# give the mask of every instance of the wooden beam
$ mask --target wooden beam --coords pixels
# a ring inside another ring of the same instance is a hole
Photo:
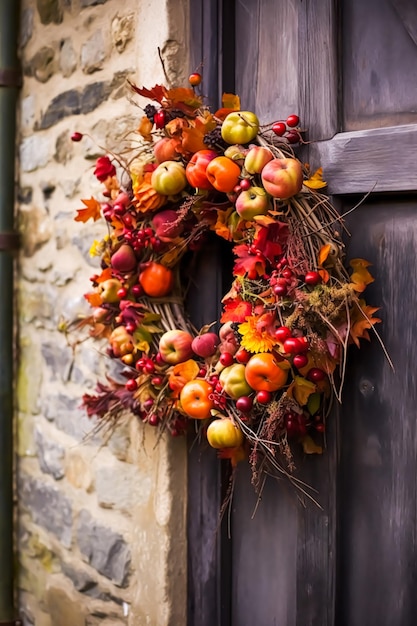
[[[334,195],[355,193],[417,191],[417,169],[416,165],[417,143],[417,123],[407,125],[341,133],[328,141],[316,142],[310,146],[310,161],[312,168],[322,166],[329,193]]]

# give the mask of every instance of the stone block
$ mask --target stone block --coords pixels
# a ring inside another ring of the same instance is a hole
[[[151,498],[152,492],[152,482],[151,477],[140,473],[135,465],[123,463],[115,460],[112,464],[107,464],[98,468],[95,475],[95,481],[98,503],[104,508],[108,508],[117,509],[126,512],[131,512],[133,506],[146,506]]]
[[[39,391],[42,381],[43,376],[41,355],[38,346],[33,344],[31,340],[22,336],[20,346],[20,353],[19,366],[17,380],[17,401],[18,409],[23,413],[35,415],[39,413]]]
[[[52,155],[52,149],[49,137],[45,136],[33,135],[23,139],[20,145],[20,167],[23,172],[31,172],[46,166]]]
[[[35,104],[36,104],[34,95],[29,95],[22,99],[21,104],[20,113],[20,117],[22,129],[32,129],[34,125],[35,119]]]
[[[84,73],[90,74],[102,69],[106,58],[106,49],[104,37],[102,30],[97,30],[84,44],[81,49],[81,67]]]
[[[41,119],[39,125],[39,129],[42,130],[49,128],[66,117],[72,115],[79,115],[81,111],[80,100],[80,95],[79,91],[73,89],[61,93],[52,99]]]
[[[55,52],[53,48],[45,46],[38,50],[32,58],[25,66],[25,74],[35,77],[35,79],[42,83],[46,83],[50,79],[54,72],[55,68],[54,59],[55,61]]]
[[[81,397],[66,396],[65,394],[50,395],[43,399],[42,408],[43,413],[47,419],[55,422],[56,427],[71,436],[79,442],[81,442],[88,437],[89,443],[100,443],[101,439],[98,435],[94,436],[93,435],[96,420],[88,418],[84,409],[80,407],[81,401]]]
[[[59,342],[44,342],[41,346],[41,351],[42,355],[51,375],[51,380],[58,380],[67,381],[70,374],[70,369],[73,358],[72,351],[70,347],[63,345]]]
[[[115,596],[113,592],[103,589],[98,582],[85,567],[74,561],[72,562],[62,562],[62,573],[71,580],[76,590],[87,596],[107,602],[114,602],[120,605],[124,602],[120,597]]]
[[[92,516],[88,511],[82,510],[79,515],[77,527],[77,540],[80,551],[90,565],[107,578],[111,580],[117,585],[122,587],[126,587],[128,582],[131,558],[130,550],[126,542],[121,535],[112,529],[99,523]]]
[[[62,22],[63,16],[61,2],[61,0],[36,0],[36,4],[41,23],[44,24],[48,24],[53,23],[58,24]]]
[[[72,532],[72,506],[70,501],[58,488],[40,480],[23,473],[19,478],[20,505],[30,513],[33,521],[56,536],[65,547],[69,548],[71,544]]]
[[[89,460],[78,451],[72,449],[68,451],[65,470],[65,475],[69,483],[73,485],[75,488],[82,489],[88,492],[92,490],[94,481]]]
[[[65,448],[50,438],[49,439],[38,425],[35,430],[35,438],[37,446],[38,458],[41,470],[45,473],[50,474],[55,480],[59,480],[63,478],[65,474]]]
[[[19,212],[19,230],[22,235],[23,252],[26,257],[31,257],[46,243],[52,238],[52,224],[46,212],[32,205]]]
[[[59,61],[59,67],[62,74],[65,78],[70,77],[75,70],[77,66],[77,55],[74,49],[73,43],[71,39],[67,38],[62,41],[61,43]]]
[[[135,18],[133,14],[122,16],[116,16],[113,20],[111,26],[111,30],[113,45],[120,54],[125,50],[127,43],[133,38]]]
[[[63,585],[58,586],[51,584],[47,590],[46,599],[46,604],[54,626],[85,626],[85,621],[86,613],[75,593],[71,593],[71,589],[66,589]]]
[[[31,38],[33,33],[33,15],[34,13],[33,8],[24,8],[21,12],[20,24],[19,43],[20,48],[24,48],[28,42]]]

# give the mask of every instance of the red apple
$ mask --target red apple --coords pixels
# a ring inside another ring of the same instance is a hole
[[[152,173],[151,180],[151,184],[154,189],[162,195],[175,195],[181,192],[185,187],[187,183],[184,166],[179,161],[166,161],[157,166],[157,167]]]
[[[244,165],[247,172],[252,175],[261,173],[266,164],[274,158],[272,151],[269,148],[261,146],[252,146],[249,150],[245,158]]]
[[[203,150],[196,151],[186,166],[186,177],[189,184],[193,187],[205,190],[212,190],[213,186],[209,181],[206,174],[206,170],[209,163],[219,155],[212,150]]]
[[[301,190],[303,178],[302,168],[301,164],[297,159],[291,158],[276,158],[267,163],[263,169],[261,174],[263,186],[268,193],[274,197],[282,199],[288,199],[296,194]]]
[[[206,332],[194,338],[192,342],[191,347],[194,353],[202,358],[206,358],[214,355],[216,351],[219,344],[220,340],[217,334],[212,332]]]
[[[183,225],[179,219],[178,213],[172,209],[167,209],[159,212],[152,218],[152,224],[155,231],[155,235],[162,241],[170,241],[182,233],[183,229]]]
[[[268,212],[269,206],[269,198],[263,187],[257,187],[253,186],[246,190],[241,192],[236,201],[235,206],[236,212],[243,218],[247,220],[251,220],[258,215],[264,215]]]
[[[188,332],[177,329],[173,329],[164,333],[161,337],[159,343],[159,352],[164,362],[174,365],[185,361],[189,359],[194,355],[191,346],[193,338]]]
[[[99,284],[98,288],[101,298],[102,302],[109,303],[115,303],[119,301],[118,291],[122,288],[122,284],[119,280],[114,278],[111,278]]]

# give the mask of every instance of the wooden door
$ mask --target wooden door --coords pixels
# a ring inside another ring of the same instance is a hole
[[[189,626],[310,626],[391,626],[417,623],[417,596],[414,591],[417,574],[417,479],[416,378],[417,342],[413,339],[416,325],[417,173],[417,5],[414,0],[242,0],[223,3],[192,0],[192,17],[200,23],[198,46],[194,41],[195,59],[204,59],[211,93],[233,90],[240,94],[243,108],[255,110],[265,123],[298,112],[311,142],[300,156],[315,167],[322,164],[329,191],[344,213],[363,200],[346,218],[352,236],[347,244],[349,257],[360,256],[372,261],[376,281],[367,291],[367,301],[381,305],[379,332],[396,368],[391,368],[377,339],[352,352],[342,406],[335,412],[328,435],[328,450],[322,458],[298,458],[298,475],[316,488],[322,510],[310,504],[304,509],[284,486],[270,480],[253,518],[256,496],[251,492],[248,468],[240,467],[229,525],[216,534],[214,518],[221,496],[221,473],[215,459],[200,454],[190,462],[190,603]]]

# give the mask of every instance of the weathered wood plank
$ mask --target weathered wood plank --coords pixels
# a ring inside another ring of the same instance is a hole
[[[255,111],[263,123],[273,122],[297,111],[298,89],[298,46],[297,35],[298,23],[297,0],[237,0],[236,5],[236,91],[240,95],[242,108]]]
[[[348,225],[353,234],[348,249],[349,257],[362,256],[372,262],[376,279],[366,292],[366,301],[382,305],[379,314],[383,321],[378,328],[395,367],[394,373],[385,358],[377,341],[363,342],[360,350],[352,353],[346,392],[347,401],[342,407],[341,425],[342,433],[342,475],[340,485],[343,509],[340,519],[340,577],[337,623],[341,626],[417,624],[417,597],[415,591],[417,568],[416,528],[417,452],[415,363],[417,358],[417,347],[414,337],[417,300],[416,270],[417,225],[414,202],[392,200],[385,203],[381,201],[364,205],[350,219]]]
[[[339,130],[338,105],[337,17],[335,0],[312,0],[299,3],[298,32],[298,73],[299,77],[298,110],[302,125],[308,129],[307,140],[314,141],[331,138]]]
[[[395,10],[398,14],[407,32],[415,44],[417,45],[417,4],[412,0],[390,0],[391,3]]]
[[[343,92],[344,130],[355,130],[374,127],[393,126],[398,123],[417,123],[417,83],[416,79],[417,48],[413,34],[417,30],[415,0],[366,0],[350,0],[342,3],[343,14],[341,23],[343,43],[342,57],[343,61]]]
[[[417,190],[417,170],[415,166],[415,156],[417,152],[417,124],[394,127],[349,132],[337,134],[332,140],[314,143],[310,148],[310,159],[313,167],[322,165],[324,172],[324,177],[329,183],[328,192],[332,194],[366,193],[370,191],[381,192],[410,191]]]

